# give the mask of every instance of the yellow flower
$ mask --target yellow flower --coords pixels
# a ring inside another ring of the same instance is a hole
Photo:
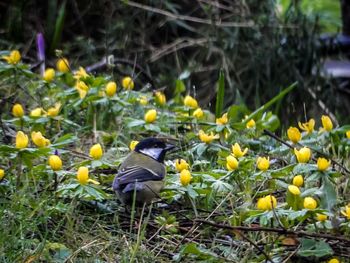
[[[205,143],[209,144],[210,143],[215,139],[218,139],[219,137],[219,135],[218,134],[214,135],[212,131],[210,134],[205,133],[203,130],[200,130],[198,134],[200,140]]]
[[[157,116],[157,111],[154,109],[150,109],[152,110],[148,110],[144,116],[144,120],[148,123],[152,123],[156,120]]]
[[[234,157],[238,158],[242,157],[248,152],[248,148],[245,148],[244,151],[242,151],[240,145],[237,143],[236,143],[230,148],[232,148],[232,152],[234,156]]]
[[[90,157],[94,158],[93,159],[97,160],[101,158],[103,154],[103,150],[100,144],[99,143],[94,145],[90,148]]]
[[[78,168],[77,175],[77,179],[80,184],[85,185],[90,182],[94,184],[98,184],[100,183],[92,179],[89,179],[89,171],[87,167],[83,166],[82,166]]]
[[[350,205],[349,203],[346,207],[345,205],[345,210],[341,211],[342,214],[349,220],[350,220]]]
[[[289,185],[288,187],[288,191],[294,195],[300,195],[300,193],[301,193],[299,188],[297,186],[293,185]]]
[[[264,197],[259,199],[257,203],[257,208],[260,210],[271,210],[277,206],[277,202],[276,198],[272,195],[268,195]]]
[[[132,90],[134,87],[134,82],[132,78],[128,76],[127,76],[123,78],[122,81],[122,87],[127,90]]]
[[[87,94],[87,93],[89,89],[89,88],[85,82],[83,81],[78,80],[75,87],[77,90],[81,99],[84,99]]]
[[[330,263],[340,263],[340,261],[338,259],[334,258],[331,259],[327,262]]]
[[[315,124],[315,120],[314,119],[310,119],[308,122],[304,123],[298,122],[299,128],[304,131],[305,131],[309,134],[313,132]]]
[[[43,136],[40,131],[38,132],[33,131],[31,134],[31,138],[34,143],[37,147],[45,147],[49,145],[50,143],[50,141]]]
[[[264,157],[258,157],[257,160],[257,166],[259,170],[264,171],[268,170],[269,166],[270,166],[269,157],[268,158]]]
[[[246,128],[254,128],[256,124],[254,120],[255,119],[252,119],[248,121],[246,125]]]
[[[164,93],[159,91],[158,91],[153,95],[155,95],[155,99],[156,103],[162,106],[166,104],[166,97]]]
[[[16,117],[20,118],[24,116],[24,111],[22,105],[17,103],[17,104],[14,105],[12,109],[12,114]]]
[[[51,155],[49,158],[49,164],[51,168],[53,171],[57,171],[62,169],[62,161],[58,155]]]
[[[230,155],[226,157],[226,168],[230,171],[236,170],[238,168],[239,164],[238,160],[232,155],[230,153]]]
[[[186,169],[185,169],[181,171],[180,174],[180,181],[183,186],[187,186],[190,182],[192,178],[190,171]]]
[[[201,108],[197,108],[193,113],[192,115],[196,118],[199,119],[203,117],[204,113]]]
[[[225,112],[222,116],[222,117],[216,119],[216,124],[219,125],[223,125],[227,124],[228,120],[227,112],[226,114]]]
[[[299,140],[300,142],[300,140],[302,136],[298,128],[294,127],[290,127],[287,131],[287,135],[290,141],[294,142],[292,143],[297,143]]]
[[[303,204],[304,208],[309,209],[315,209],[317,207],[317,203],[315,199],[311,197],[305,197],[304,200]]]
[[[0,169],[0,181],[4,178],[5,174],[5,171],[2,169]]]
[[[55,106],[48,109],[47,114],[48,116],[53,117],[57,116],[59,112],[61,107],[61,103],[56,103]]]
[[[145,96],[140,96],[142,97],[138,98],[138,102],[142,105],[144,106],[147,105],[148,101],[148,98]]]
[[[182,172],[181,171],[186,169],[187,171],[189,167],[189,164],[183,159],[176,159],[175,162],[175,167],[178,172]]]
[[[15,65],[16,64],[21,60],[21,55],[19,51],[18,50],[14,50],[12,51],[11,51],[10,55],[6,56],[4,56],[1,58],[7,61],[7,63]]]
[[[316,216],[317,221],[323,222],[323,221],[327,220],[328,216],[323,214],[317,213]]]
[[[133,140],[132,142],[131,140],[129,147],[131,151],[133,151],[138,143],[139,143],[139,141]]]
[[[53,68],[49,68],[45,70],[43,77],[44,80],[49,83],[52,82],[55,77],[55,70]]]
[[[15,144],[16,144],[16,148],[21,149],[26,148],[28,144],[28,136],[21,131],[18,131],[16,135],[16,139]]]
[[[349,140],[350,138],[350,131],[349,129],[346,133],[346,136]]]
[[[117,90],[117,86],[116,82],[112,81],[110,82],[108,82],[105,89],[106,94],[110,97],[114,96]]]
[[[70,68],[69,65],[69,61],[65,58],[61,58],[63,59],[59,59],[56,64],[56,67],[58,71],[64,73],[69,72]]]
[[[30,113],[30,116],[33,117],[40,117],[42,113],[42,108],[37,108],[33,109]]]
[[[311,150],[309,148],[305,147],[304,147],[299,150],[298,151],[295,147],[294,149],[294,153],[296,156],[299,163],[306,163],[310,160],[311,156]]]
[[[85,78],[89,76],[83,67],[79,67],[79,70],[75,72],[74,77],[76,80],[80,80],[80,78]]]
[[[331,162],[331,161],[321,157],[317,159],[317,164],[319,172],[320,171],[325,171],[330,166]]]
[[[296,187],[301,187],[303,185],[304,181],[303,177],[301,176],[303,175],[298,175],[294,176],[292,181],[293,185],[298,186]]]
[[[259,198],[256,205],[257,207],[257,209],[262,210],[267,210],[267,203],[265,198]]]
[[[197,100],[192,97],[193,96],[187,95],[184,99],[184,105],[191,108],[195,109],[198,108],[198,104]]]
[[[330,131],[333,129],[333,124],[329,116],[325,115],[322,115],[321,120],[323,127],[323,129],[329,132]]]

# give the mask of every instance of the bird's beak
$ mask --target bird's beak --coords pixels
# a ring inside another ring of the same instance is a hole
[[[168,151],[174,149],[176,146],[172,144],[166,144],[166,146],[164,150]]]

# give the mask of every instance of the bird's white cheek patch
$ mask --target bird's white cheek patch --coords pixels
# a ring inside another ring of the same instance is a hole
[[[158,158],[161,154],[163,150],[162,148],[147,148],[149,149],[144,149],[140,150],[140,152],[148,156],[149,156],[154,159],[158,159]]]

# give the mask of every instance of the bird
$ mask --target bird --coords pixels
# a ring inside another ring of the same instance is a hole
[[[121,164],[115,177],[112,186],[113,189],[116,193],[119,200],[126,205],[133,205],[133,198],[135,195],[135,204],[138,206],[151,203],[153,199],[158,197],[161,190],[164,186],[164,181],[166,173],[166,168],[164,164],[165,156],[167,152],[175,148],[175,145],[167,143],[157,138],[152,137],[141,140],[135,148],[125,159]]]

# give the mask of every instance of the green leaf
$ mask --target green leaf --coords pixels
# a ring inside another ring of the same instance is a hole
[[[312,257],[321,258],[321,257],[333,255],[333,253],[334,253],[332,249],[326,242],[322,241],[317,241],[312,239],[302,238],[301,241],[301,247],[298,252],[297,254],[302,257]]]
[[[130,122],[126,125],[130,128],[138,126],[142,126],[145,125],[146,122],[143,120],[134,120]]]
[[[331,182],[326,174],[324,174],[322,178],[322,185],[320,189],[322,193],[321,196],[320,201],[321,207],[328,210],[329,211],[331,211],[335,204],[336,204],[337,200],[336,186]]]

